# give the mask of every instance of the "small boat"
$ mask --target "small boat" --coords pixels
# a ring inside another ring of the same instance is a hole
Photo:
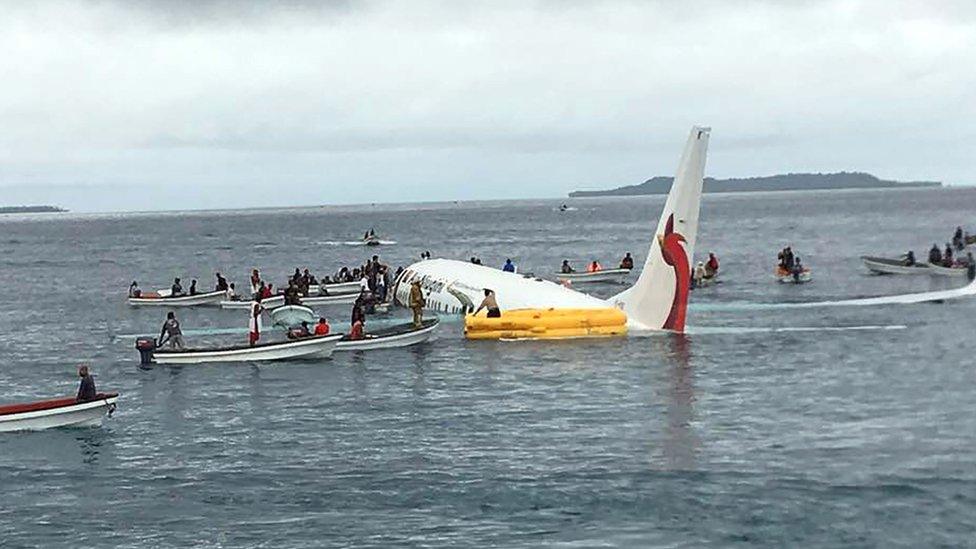
[[[935,276],[964,277],[968,275],[968,270],[966,266],[961,266],[945,267],[940,265],[928,264],[928,269],[929,273]]]
[[[360,294],[359,291],[355,293],[348,293],[336,295],[315,296],[307,297],[300,298],[302,305],[331,305],[350,304],[356,301]]]
[[[630,269],[606,269],[593,272],[558,273],[556,276],[559,281],[569,281],[574,284],[579,283],[623,283],[626,278],[630,273]]]
[[[929,265],[926,263],[916,263],[910,266],[905,264],[903,260],[866,256],[861,256],[861,259],[865,266],[871,271],[878,274],[906,274],[910,275],[921,274],[929,274]]]
[[[299,327],[303,321],[312,324],[316,321],[318,317],[313,310],[303,305],[285,305],[272,309],[268,311],[275,325],[281,326],[287,328]]]
[[[183,350],[165,349],[154,349],[147,353],[143,353],[142,363],[153,362],[160,364],[196,364],[218,362],[236,362],[269,361],[311,358],[328,358],[343,335],[336,335],[314,336],[293,340],[287,340],[256,344],[255,346],[244,345],[206,349],[187,349]]]
[[[812,275],[809,268],[804,268],[802,272],[797,276],[779,267],[776,268],[775,276],[779,283],[784,283],[795,284],[806,283],[812,281]]]
[[[220,307],[223,309],[250,309],[251,305],[254,302],[250,300],[224,300],[219,302]],[[261,303],[266,309],[272,309],[284,305],[284,298],[283,294],[262,300]]]
[[[144,293],[139,297],[128,297],[128,304],[134,306],[188,307],[192,306],[217,305],[226,297],[225,291],[214,291],[212,292],[203,293],[192,295],[186,295],[177,297],[163,296],[158,293]]]
[[[62,427],[90,427],[99,426],[106,415],[111,415],[115,409],[119,393],[99,393],[94,401],[80,402],[74,397],[0,406],[0,432],[25,431],[34,431]]]
[[[309,295],[320,295],[324,290],[327,295],[335,295],[351,293],[359,293],[361,288],[360,282],[356,281],[351,282],[335,283],[320,285],[309,285]]]
[[[345,335],[336,346],[336,351],[362,351],[380,349],[400,348],[414,345],[428,341],[440,321],[436,318],[423,321],[421,328],[416,328],[411,322],[368,333],[365,339],[351,340]]]

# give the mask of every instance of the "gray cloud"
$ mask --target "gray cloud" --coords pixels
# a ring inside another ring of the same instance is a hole
[[[107,1],[26,3],[9,6],[0,22],[0,128],[0,186],[34,189],[39,198],[53,184],[122,185],[150,196],[158,187],[186,180],[203,189],[232,185],[264,185],[284,178],[307,185],[347,184],[343,201],[372,201],[374,184],[396,185],[383,195],[392,200],[559,194],[577,187],[631,183],[673,170],[687,127],[700,122],[715,127],[709,173],[718,176],[745,176],[786,171],[864,169],[885,177],[971,183],[976,179],[967,151],[976,104],[976,5],[971,2],[698,2],[538,2],[224,1],[125,2]],[[90,203],[75,207],[99,208],[99,193],[87,193]]]

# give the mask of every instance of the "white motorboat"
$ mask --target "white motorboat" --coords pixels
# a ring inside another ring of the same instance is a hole
[[[605,269],[593,272],[584,272],[560,273],[556,275],[557,279],[561,281],[568,281],[574,284],[583,283],[623,283],[630,273],[629,269],[619,269]]]
[[[364,339],[351,340],[346,335],[337,343],[336,351],[362,351],[380,349],[400,348],[414,345],[428,341],[439,323],[437,318],[423,321],[421,328],[416,328],[411,322],[368,333]]]
[[[300,326],[302,322],[313,324],[318,318],[313,310],[303,305],[286,305],[269,310],[268,312],[272,319],[274,324],[282,327],[289,328]]]
[[[0,406],[0,432],[23,431],[34,431],[62,427],[90,427],[99,426],[106,415],[111,415],[115,410],[118,393],[99,393],[94,401],[80,402],[73,397]]]
[[[359,293],[361,289],[361,284],[357,281],[351,281],[353,282],[334,283],[319,285],[309,285],[309,295],[320,295],[323,291],[328,295],[336,295],[352,293]]]
[[[162,296],[157,293],[144,294],[139,297],[128,297],[128,304],[134,306],[186,307],[193,306],[218,305],[226,296],[225,291],[214,291],[211,292],[174,297],[168,296]]]
[[[960,277],[965,277],[968,273],[967,267],[963,266],[945,267],[940,265],[928,264],[928,271],[933,275],[937,276]]]
[[[158,364],[196,364],[218,362],[237,362],[270,361],[312,358],[328,358],[343,335],[312,336],[299,339],[260,343],[253,346],[244,345],[209,349],[188,349],[184,350],[158,349],[153,350],[150,356],[152,361]]]
[[[223,309],[249,309],[254,301],[246,300],[224,300],[219,302],[220,307]],[[284,296],[280,295],[268,298],[261,301],[262,306],[266,309],[272,309],[284,305]]]
[[[357,292],[338,295],[312,296],[300,298],[302,305],[330,305],[349,304],[354,303],[361,293]]]
[[[922,274],[930,274],[928,263],[916,263],[910,266],[905,264],[903,260],[877,257],[861,256],[861,259],[865,266],[871,271],[878,274],[905,274],[909,275]]]

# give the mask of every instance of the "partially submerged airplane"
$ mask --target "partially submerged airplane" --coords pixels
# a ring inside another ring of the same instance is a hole
[[[693,127],[684,149],[676,175],[639,278],[632,287],[606,301],[540,278],[511,273],[462,261],[443,259],[424,260],[408,267],[397,280],[394,289],[397,300],[406,305],[409,301],[410,284],[419,280],[426,296],[426,308],[437,312],[460,314],[471,312],[482,299],[484,288],[493,290],[504,318],[504,311],[531,309],[542,310],[579,310],[616,308],[626,314],[626,329],[632,332],[660,330],[684,332],[694,248],[697,234],[704,171],[710,128]]]

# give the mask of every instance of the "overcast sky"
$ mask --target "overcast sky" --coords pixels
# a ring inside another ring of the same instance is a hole
[[[784,172],[862,170],[887,178],[940,180],[950,184],[976,184],[974,136],[976,108],[976,2],[814,1],[617,2],[561,1],[258,2],[179,1],[5,2],[0,22],[0,203],[52,203],[78,210],[126,210],[563,196],[570,190],[633,184],[655,175],[672,175],[691,124],[713,126],[707,174],[718,177],[764,175]]]

